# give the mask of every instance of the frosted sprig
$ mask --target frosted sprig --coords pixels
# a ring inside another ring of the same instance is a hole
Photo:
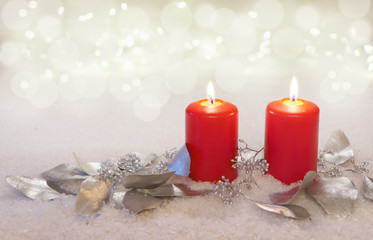
[[[109,161],[107,161],[101,164],[101,168],[97,170],[98,172],[98,176],[102,179],[108,179],[114,183],[114,184],[120,182],[122,178],[122,172],[117,166],[117,165]]]
[[[140,171],[143,167],[141,164],[141,160],[139,156],[135,153],[129,153],[119,159],[117,165],[120,170],[124,173],[134,173]]]
[[[269,165],[265,159],[263,158],[257,158],[259,154],[264,148],[258,149],[260,150],[255,150],[251,148],[249,148],[247,144],[244,140],[240,139],[239,142],[245,147],[239,147],[238,150],[238,155],[231,161],[235,163],[231,167],[244,171],[251,176],[253,171],[257,170],[263,174],[267,172],[268,170]]]
[[[219,180],[216,185],[213,189],[214,194],[221,198],[223,200],[224,204],[232,204],[233,202],[233,198],[237,197],[241,193],[240,186],[239,184],[234,184],[236,183],[231,182],[223,176],[222,175],[222,180]]]

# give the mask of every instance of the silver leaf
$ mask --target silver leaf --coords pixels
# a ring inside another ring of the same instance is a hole
[[[358,191],[356,187],[353,182],[349,179],[345,177],[340,177],[336,178],[317,178],[305,191],[312,196],[319,204],[323,208],[327,214],[333,215],[339,217],[347,217],[352,213],[353,209],[353,202],[357,199]]]
[[[89,176],[88,175],[80,169],[75,167],[76,166],[65,164],[61,164],[57,166],[56,167],[42,173],[41,176],[46,179],[52,181],[58,181],[72,179],[85,179]]]
[[[105,200],[109,197],[110,193],[111,186],[110,181],[107,180],[103,181],[98,178],[94,177],[90,177],[83,181],[81,185],[80,192],[79,192],[76,204],[76,210],[79,215],[86,216],[91,215],[98,212],[102,207]]]
[[[124,208],[123,203],[123,199],[126,193],[127,192],[114,192],[110,201],[114,206],[115,208],[120,209]]]
[[[326,152],[324,155],[324,159],[328,162],[339,165],[344,163],[354,157],[354,153],[352,149],[349,141],[343,131],[339,130],[333,132],[329,138],[325,147],[326,151],[331,151],[331,153]]]
[[[82,170],[87,174],[93,176],[98,175],[98,169],[102,168],[101,167],[101,163],[97,162],[86,162],[82,160],[74,153],[74,156],[77,162],[77,163]]]
[[[155,188],[163,184],[168,181],[168,179],[175,173],[173,172],[165,172],[167,173],[158,174],[140,175],[134,174],[125,176],[122,178],[122,182],[125,188],[129,189],[144,188]]]
[[[186,147],[186,145],[184,145],[176,154],[169,166],[169,168],[168,166],[169,171],[173,171],[176,173],[174,174],[180,175],[186,177],[189,175],[190,171],[190,165],[191,161],[189,153]]]
[[[300,186],[296,186],[292,188],[289,190],[282,192],[271,193],[270,196],[271,201],[275,203],[280,205],[284,205],[290,203],[299,193],[300,192],[307,188],[312,183],[315,178],[317,174],[315,171],[310,171],[308,172],[307,172]]]
[[[162,204],[163,200],[159,198],[153,197],[144,193],[139,192],[135,190],[131,190],[127,192],[126,192],[123,199],[123,206],[130,211],[131,214],[136,214],[142,211],[147,210],[154,209],[161,205]]]
[[[19,176],[6,176],[5,181],[11,186],[22,192],[24,195],[32,199],[39,199],[45,201],[52,200],[57,198],[61,196],[61,194],[50,188],[47,184],[45,179],[32,178]]]
[[[373,200],[373,179],[367,176],[364,176],[363,187],[363,195],[368,199]]]
[[[69,195],[76,195],[79,193],[82,181],[86,180],[82,178],[83,179],[70,179],[58,181],[54,181],[46,180],[47,185],[56,191],[60,193],[63,193]]]
[[[140,191],[149,195],[157,197],[176,197],[193,196],[197,196],[202,195],[208,193],[212,191],[211,189],[207,190],[191,190],[187,185],[183,184],[168,184],[166,185],[162,185],[156,188],[152,189],[141,189]]]
[[[310,216],[309,212],[304,208],[298,205],[278,205],[263,203],[250,200],[259,207],[267,211],[276,213],[290,218],[299,219],[309,218]]]

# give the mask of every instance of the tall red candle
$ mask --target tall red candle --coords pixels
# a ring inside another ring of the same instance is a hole
[[[238,135],[238,111],[235,105],[219,99],[214,100],[210,98],[191,103],[186,109],[186,146],[190,155],[191,159],[190,173],[189,177],[197,181],[206,181],[215,182],[219,180],[224,176],[232,181],[237,177],[237,170],[232,168],[232,164],[231,160],[234,159],[237,153]]]
[[[266,110],[265,137],[265,142],[264,157],[269,164],[268,173],[284,183],[289,184],[301,180],[308,171],[317,171],[318,138],[319,118],[319,108],[314,103],[301,99],[297,99],[292,92],[291,97],[269,103]]]

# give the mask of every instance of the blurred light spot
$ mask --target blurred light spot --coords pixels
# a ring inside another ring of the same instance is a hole
[[[128,6],[127,3],[121,3],[121,8],[124,10],[126,10]]]
[[[184,2],[185,6],[181,8],[179,7],[180,3],[171,2],[165,6],[162,10],[161,14],[161,18],[162,26],[166,29],[170,31],[186,31],[191,26],[193,19],[193,15],[191,10]]]
[[[244,86],[247,80],[246,67],[241,61],[234,59],[227,59],[229,60],[224,60],[217,65],[215,72],[215,79],[219,87],[226,91],[232,92],[241,90]]]
[[[314,37],[316,37],[320,34],[320,30],[316,28],[311,28],[310,30],[310,34]]]
[[[306,6],[299,8],[296,13],[295,18],[297,25],[307,30],[318,25],[319,21],[319,15],[318,11],[314,8],[310,6]]]
[[[252,18],[257,18],[258,16],[258,14],[257,13],[253,11],[249,11],[248,14],[249,17]]]
[[[232,10],[225,8],[221,8],[214,11],[211,17],[211,26],[214,31],[219,34],[225,34],[231,31],[233,28],[236,16],[234,12]]]
[[[284,18],[284,11],[283,7],[279,1],[275,0],[259,0],[255,5],[253,11],[257,13],[257,18],[256,22],[258,26],[264,29],[273,29],[279,26],[282,22]]]
[[[116,13],[116,9],[115,8],[111,8],[109,11],[109,15],[112,16],[114,16]]]
[[[36,1],[31,1],[29,2],[29,6],[32,10],[33,9],[37,8],[37,4],[38,5]]]
[[[186,3],[184,2],[179,2],[177,5],[178,8],[185,8],[186,7]]]
[[[25,9],[20,9],[18,13],[20,17],[26,17],[27,15],[27,10]]]
[[[25,37],[30,40],[34,38],[35,37],[35,33],[31,31],[26,31],[25,33]]]
[[[285,28],[279,30],[275,33],[272,41],[272,45],[274,53],[279,57],[283,59],[293,59],[299,56],[302,52],[304,48],[304,43],[303,39],[301,35],[297,30],[290,28]]]
[[[331,71],[328,73],[328,77],[331,79],[335,79],[337,75],[335,71]]]
[[[343,15],[349,18],[355,19],[360,18],[364,16],[369,12],[371,6],[371,1],[369,0],[338,0],[339,9]]]
[[[214,12],[215,8],[214,7],[210,5],[205,4],[200,6],[199,6],[196,11],[195,18],[196,23],[201,27],[206,28],[210,27],[211,17]]]
[[[165,78],[168,88],[173,92],[179,94],[184,94],[190,92],[194,87],[197,81],[197,73],[193,66],[185,62],[180,62],[172,65],[165,71]]]

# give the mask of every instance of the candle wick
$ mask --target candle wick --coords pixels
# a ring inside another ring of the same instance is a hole
[[[214,104],[214,97],[213,99],[211,95],[208,95],[208,99],[211,104]]]

